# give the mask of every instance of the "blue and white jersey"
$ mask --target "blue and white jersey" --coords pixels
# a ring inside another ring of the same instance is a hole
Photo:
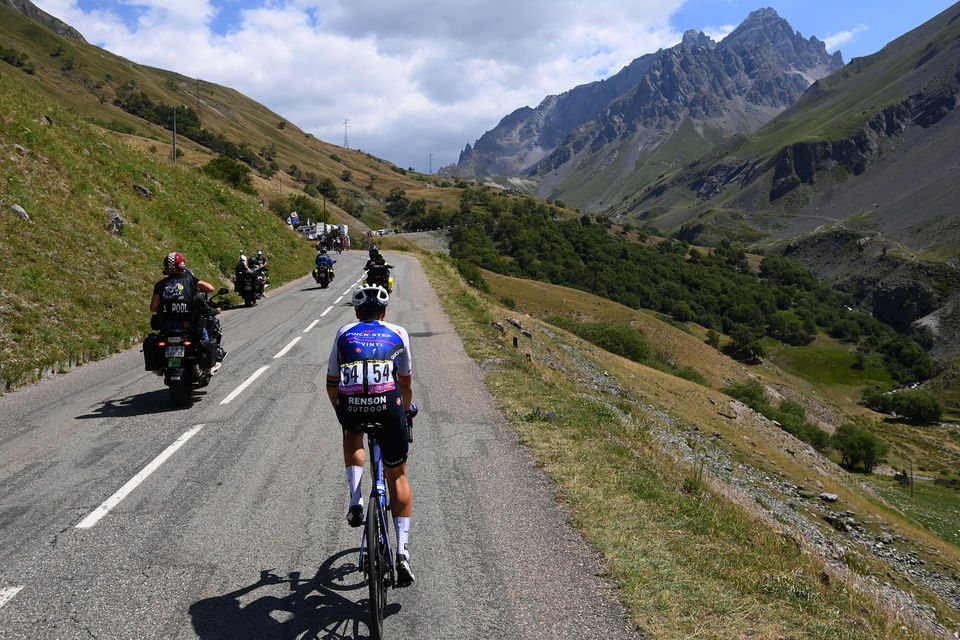
[[[412,368],[408,334],[404,328],[394,324],[374,320],[372,321],[351,323],[340,328],[328,361],[328,376],[339,378],[338,393],[348,396],[382,394],[396,389],[398,377],[411,376]]]

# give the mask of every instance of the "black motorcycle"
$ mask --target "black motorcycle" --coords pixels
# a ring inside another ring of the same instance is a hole
[[[380,263],[376,263],[367,269],[367,276],[365,280],[366,284],[371,285],[378,285],[386,289],[388,293],[392,293],[394,283],[394,279],[390,271],[394,265]]]
[[[240,276],[240,281],[237,286],[237,291],[243,299],[246,307],[250,307],[255,305],[257,300],[263,296],[266,285],[266,276],[264,267],[257,267],[252,270],[252,273],[242,273]]]
[[[196,314],[191,327],[164,326],[157,314],[151,320],[151,327],[158,331],[148,335],[143,346],[145,369],[163,376],[165,385],[169,387],[172,404],[179,407],[185,406],[193,400],[193,389],[208,386],[213,371],[226,354],[219,345],[221,337],[219,321],[214,317],[219,313],[214,303],[215,298],[229,292],[223,287],[211,299],[200,293],[196,298]],[[208,339],[201,338],[203,328],[207,329]]]
[[[321,288],[325,288],[332,282],[335,277],[333,266],[317,265],[313,271],[313,276],[316,282],[319,284]]]

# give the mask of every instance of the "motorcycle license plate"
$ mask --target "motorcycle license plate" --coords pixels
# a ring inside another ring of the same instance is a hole
[[[181,346],[167,346],[165,354],[167,358],[179,358],[185,356],[185,347]]]

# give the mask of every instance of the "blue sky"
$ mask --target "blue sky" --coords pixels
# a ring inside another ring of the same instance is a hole
[[[349,120],[349,146],[423,172],[456,162],[460,152],[517,107],[538,105],[546,96],[612,75],[638,56],[677,44],[685,31],[693,28],[719,40],[756,9],[772,7],[805,37],[815,36],[825,42],[829,51],[841,50],[845,61],[871,53],[952,5],[948,0],[883,0],[872,2],[805,0],[589,0],[452,0],[442,5],[430,0],[33,0],[37,6],[78,29],[88,41],[131,60],[235,88],[324,141],[343,144],[345,118]]]

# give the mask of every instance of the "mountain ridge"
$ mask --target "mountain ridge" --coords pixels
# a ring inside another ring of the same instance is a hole
[[[556,97],[548,97],[535,109],[516,110],[464,151],[457,166],[444,167],[441,172],[447,175],[499,175],[501,170],[521,171],[540,180],[539,197],[556,198],[591,211],[603,208],[602,202],[622,195],[616,187],[599,187],[600,194],[578,195],[575,183],[584,178],[583,173],[613,167],[619,179],[607,179],[611,183],[630,183],[635,164],[664,146],[689,115],[701,142],[679,154],[684,161],[691,159],[731,132],[752,131],[797,98],[812,80],[843,64],[841,54],[827,55],[824,44],[815,38],[803,39],[771,8],[755,11],[718,44],[701,32],[687,31],[679,45],[637,58],[613,78],[632,85],[605,104],[584,101],[587,87],[603,87],[602,82],[582,86]],[[550,150],[549,144],[558,137],[523,135],[537,133],[537,123],[550,117],[560,105],[576,103],[581,113],[593,112],[593,116],[568,121],[568,134]],[[610,96],[596,91],[590,97],[606,99]]]

